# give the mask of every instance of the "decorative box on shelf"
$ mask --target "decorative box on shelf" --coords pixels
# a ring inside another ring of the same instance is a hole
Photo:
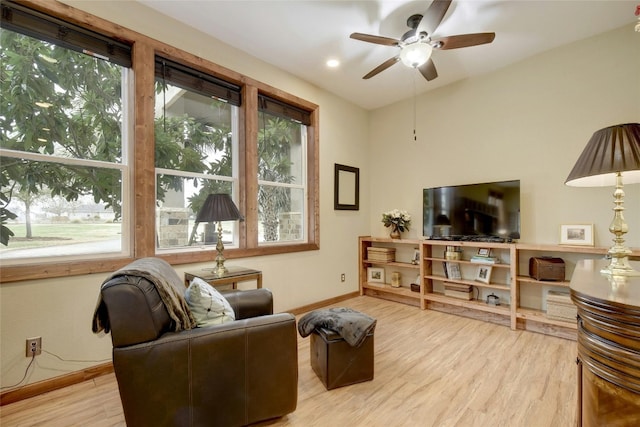
[[[571,300],[569,292],[549,291],[547,295],[547,308],[546,317],[550,319],[564,321],[572,322],[576,321],[577,312],[577,308]]]
[[[373,247],[367,247],[367,257],[368,261],[379,262],[395,262],[395,254],[396,250],[395,248]]]
[[[536,280],[545,281],[565,281],[565,264],[562,258],[546,257],[531,257],[529,261],[529,275]]]

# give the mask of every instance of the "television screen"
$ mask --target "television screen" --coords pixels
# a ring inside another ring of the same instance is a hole
[[[447,240],[512,241],[520,238],[520,180],[515,180],[498,182],[430,188],[423,189],[423,234],[425,238]]]

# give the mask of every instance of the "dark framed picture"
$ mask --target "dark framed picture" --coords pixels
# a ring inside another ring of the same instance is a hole
[[[338,164],[334,164],[334,210],[359,210],[359,168]]]

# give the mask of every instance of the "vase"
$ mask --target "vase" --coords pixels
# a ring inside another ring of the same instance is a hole
[[[390,237],[393,239],[399,239],[401,238],[401,234],[398,228],[397,227],[393,227],[391,232],[390,233]]]

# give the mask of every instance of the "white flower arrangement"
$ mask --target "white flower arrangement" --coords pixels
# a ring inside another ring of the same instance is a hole
[[[408,231],[411,221],[411,216],[407,211],[395,209],[390,211],[389,211],[382,214],[382,222],[385,227],[393,227],[401,232]]]

